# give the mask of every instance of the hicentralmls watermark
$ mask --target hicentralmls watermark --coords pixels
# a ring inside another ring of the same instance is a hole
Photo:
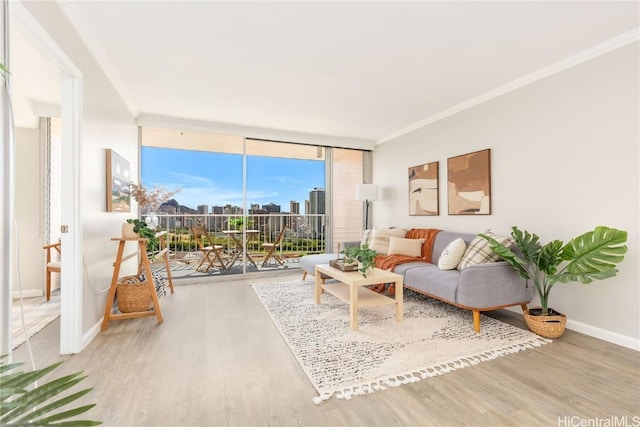
[[[588,418],[576,416],[558,416],[558,427],[640,427],[640,416],[620,416],[600,417]]]

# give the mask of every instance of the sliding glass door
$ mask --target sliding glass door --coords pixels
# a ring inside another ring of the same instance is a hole
[[[190,235],[192,225],[205,225],[211,236],[212,244],[224,246],[224,256],[228,264],[221,273],[299,268],[298,259],[305,254],[335,251],[342,240],[359,240],[362,230],[362,203],[355,200],[355,186],[363,181],[363,151],[251,139],[204,133],[141,128],[141,183],[148,188],[160,187],[170,191],[179,190],[170,201],[165,202],[157,212],[161,228],[169,232],[171,249],[176,259],[202,256]]]

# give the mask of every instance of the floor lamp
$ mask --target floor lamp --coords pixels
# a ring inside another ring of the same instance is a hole
[[[369,202],[378,200],[378,185],[374,184],[358,184],[356,188],[356,200],[365,202],[365,230],[368,229],[369,206]]]

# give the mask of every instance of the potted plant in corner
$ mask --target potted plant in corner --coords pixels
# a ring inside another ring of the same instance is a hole
[[[627,239],[627,232],[603,226],[599,226],[594,229],[570,240],[566,245],[560,240],[554,240],[544,245],[540,244],[538,235],[520,230],[514,226],[511,234],[522,254],[518,255],[491,237],[481,234],[479,236],[489,241],[491,249],[505,261],[524,278],[533,281],[540,300],[541,307],[524,311],[524,316],[528,327],[534,332],[546,338],[558,338],[564,333],[566,316],[549,307],[549,295],[552,288],[557,282],[564,283],[578,281],[585,284],[615,276],[618,272],[615,265],[623,260],[627,248],[624,244]]]
[[[353,262],[354,260],[358,261],[359,266],[359,270],[366,279],[366,272],[375,266],[374,258],[378,255],[376,251],[371,249],[366,244],[359,247],[350,247],[345,250],[344,262],[347,263]]]

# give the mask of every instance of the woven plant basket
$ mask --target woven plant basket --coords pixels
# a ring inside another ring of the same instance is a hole
[[[120,278],[117,284],[117,305],[120,312],[126,313],[146,311],[150,309],[152,305],[152,297],[150,291],[149,285],[146,281],[141,283],[137,276],[126,276],[121,278]]]
[[[561,337],[565,330],[566,320],[566,316],[562,314],[546,316],[534,316],[529,313],[529,309],[523,312],[525,321],[530,330],[539,335],[545,338],[553,339]]]

